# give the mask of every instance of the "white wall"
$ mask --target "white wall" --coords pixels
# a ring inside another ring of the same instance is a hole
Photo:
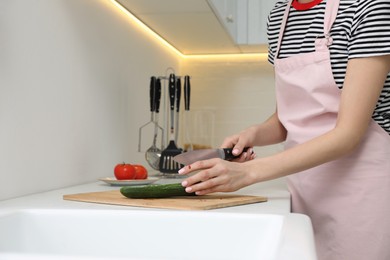
[[[275,98],[273,68],[266,60],[266,58],[256,59],[252,58],[246,59],[228,59],[189,59],[182,62],[181,70],[185,73],[191,75],[192,88],[191,115],[192,121],[196,120],[197,113],[207,111],[214,114],[214,133],[209,131],[213,141],[211,145],[219,146],[225,138],[230,135],[235,134],[249,126],[263,122],[274,112],[276,107]],[[280,151],[281,147],[278,145],[255,149],[259,156],[265,156]],[[195,124],[193,127],[200,127]]]
[[[149,76],[164,74],[167,67],[179,68],[179,60],[175,55],[162,47],[130,23],[126,16],[121,13],[107,0],[0,0],[0,200],[23,195],[96,180],[98,177],[111,176],[114,164],[125,160],[143,163],[143,155],[137,153],[138,127],[149,118],[148,101]]]
[[[205,59],[180,59],[173,53],[158,44],[149,36],[129,22],[128,18],[107,0],[0,0],[0,200],[92,181],[100,177],[112,176],[112,170],[115,164],[122,161],[146,164],[143,153],[138,153],[138,128],[150,119],[148,92],[150,75],[165,75],[167,67],[173,67],[177,73],[192,75],[191,119],[192,123],[201,110],[214,115],[214,132],[210,132],[212,145],[218,146],[224,137],[265,119],[274,111],[275,105],[272,69],[265,60]],[[279,145],[256,149],[260,157],[280,150]],[[183,116],[181,116],[181,134],[185,131]],[[182,135],[181,144],[185,141]]]

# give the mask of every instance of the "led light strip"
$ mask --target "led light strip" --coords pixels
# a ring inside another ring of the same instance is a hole
[[[184,55],[178,50],[163,38],[154,31],[151,29],[135,16],[127,9],[122,5],[115,0],[108,0],[111,2],[133,22],[139,27],[147,33],[151,35],[153,37],[161,44],[169,49],[179,56],[183,58],[184,58]]]
[[[258,61],[261,60],[263,61],[268,59],[268,54],[266,53],[243,53],[241,54],[200,54],[186,55],[182,54],[184,59],[217,59],[215,60],[222,59],[239,59],[250,60],[254,60]]]
[[[122,5],[115,0],[108,0],[129,18],[133,22],[143,30],[157,40],[161,44],[169,49],[182,58],[187,59],[206,59],[210,58],[215,59],[249,59],[266,60],[268,53],[255,53],[233,54],[195,54],[187,55],[182,53],[162,37],[145,24],[135,16],[127,9]]]

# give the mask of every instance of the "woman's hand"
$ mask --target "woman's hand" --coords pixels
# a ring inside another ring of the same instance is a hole
[[[246,163],[240,163],[227,161],[220,159],[211,159],[209,160],[199,161],[186,166],[179,171],[179,174],[183,175],[198,171],[199,172],[183,181],[182,184],[186,189],[187,192],[194,192],[198,195],[203,195],[214,192],[232,192],[249,185],[253,183],[250,168]]]
[[[225,138],[224,142],[222,143],[221,148],[228,148],[232,147],[233,149],[232,153],[236,156],[240,156],[236,159],[232,161],[239,162],[243,162],[254,159],[256,155],[253,149],[253,142],[252,140],[255,133],[254,134],[254,129],[248,128],[250,129],[245,130],[238,134]],[[250,147],[245,151],[243,151],[245,147]]]
[[[182,184],[186,189],[187,192],[196,192],[197,195],[202,195],[214,192],[232,192],[256,182],[270,179],[270,175],[272,175],[272,171],[263,170],[261,175],[258,169],[268,169],[260,160],[253,160],[256,156],[253,150],[253,146],[260,146],[278,143],[284,141],[286,136],[286,130],[278,120],[277,111],[265,122],[248,128],[238,134],[226,138],[220,147],[225,148],[233,147],[233,155],[241,155],[233,161],[226,161],[219,159],[213,159],[196,162],[181,169],[178,174],[184,175],[200,171],[183,181]],[[250,147],[247,151],[242,153],[244,147]]]
[[[274,144],[282,142],[285,140],[287,132],[286,130],[279,120],[278,117],[277,111],[262,124],[252,126],[235,135],[225,138],[220,148],[233,148],[233,155],[238,155],[242,154],[239,159],[234,160],[236,161],[243,162],[249,160],[254,159],[256,155],[253,151],[252,147],[257,146],[262,146]],[[241,153],[245,147],[249,147],[252,148],[246,152],[248,153]]]
[[[186,179],[182,184],[186,189],[187,192],[194,192],[198,195],[202,195],[214,192],[228,192],[235,191],[250,184],[249,180],[246,177],[245,167],[237,162],[244,162],[252,160],[256,157],[256,155],[251,144],[251,138],[254,134],[254,130],[250,128],[240,133],[226,138],[220,148],[233,147],[232,155],[240,156],[232,161],[227,161],[220,159],[214,159],[199,161],[186,166],[179,171],[180,175],[189,174],[199,170],[198,173]],[[245,147],[249,147],[246,151],[242,152]]]

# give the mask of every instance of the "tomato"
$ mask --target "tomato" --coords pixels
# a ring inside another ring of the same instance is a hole
[[[115,177],[119,180],[122,180],[135,179],[136,173],[135,167],[133,165],[125,163],[121,163],[123,164],[117,164],[114,169],[114,173]]]
[[[147,170],[144,166],[140,165],[133,165],[135,169],[135,179],[147,179],[148,175],[148,171]]]

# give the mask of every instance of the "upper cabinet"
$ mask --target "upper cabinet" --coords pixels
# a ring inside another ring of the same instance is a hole
[[[266,23],[268,15],[277,0],[115,0],[120,4],[180,52],[185,55],[212,54],[232,54],[255,53],[267,53],[266,34]]]
[[[277,0],[208,0],[209,4],[220,21],[233,40],[238,45],[252,45],[267,44],[267,37],[266,26],[268,14],[275,4]]]

